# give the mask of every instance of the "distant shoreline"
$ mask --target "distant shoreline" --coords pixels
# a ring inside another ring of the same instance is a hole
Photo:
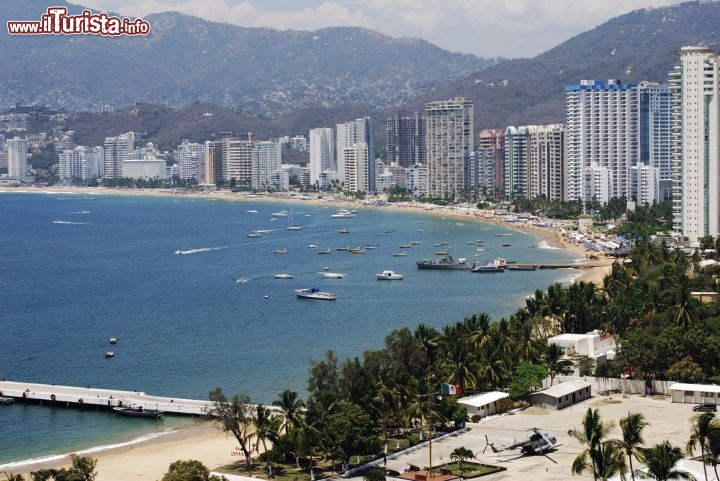
[[[369,205],[357,200],[336,198],[329,196],[319,198],[311,197],[303,198],[286,193],[252,194],[223,191],[190,192],[182,190],[156,189],[130,189],[95,187],[54,187],[24,188],[0,187],[0,192],[16,193],[61,194],[75,195],[80,194],[93,195],[140,196],[184,197],[235,202],[266,202],[304,204],[342,208],[350,207],[383,210],[388,209],[398,211],[468,220],[499,226],[518,231],[537,237],[540,242],[545,242],[549,247],[561,249],[577,255],[580,260],[588,254],[587,248],[565,236],[565,232],[558,228],[539,227],[527,221],[521,222],[507,222],[495,215],[493,211],[476,209],[471,211],[448,206],[437,206],[430,204],[411,202],[387,203],[383,206]],[[603,279],[610,271],[614,259],[601,258],[594,267],[581,270],[573,282],[590,282],[601,288]]]

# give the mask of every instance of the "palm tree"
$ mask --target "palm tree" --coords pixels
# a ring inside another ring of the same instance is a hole
[[[273,405],[278,407],[282,410],[284,418],[282,428],[285,433],[289,432],[295,425],[300,414],[300,410],[304,407],[304,402],[299,397],[297,392],[286,388],[273,403]]]
[[[628,457],[631,476],[633,480],[635,479],[632,461],[633,454],[637,457],[640,452],[638,447],[644,443],[642,432],[648,424],[645,420],[643,415],[639,413],[629,413],[628,416],[620,420],[620,425],[622,433],[622,439],[619,443]]]
[[[6,481],[24,481],[24,479],[22,475],[18,474],[13,474],[5,472],[3,472]]]
[[[683,480],[690,480],[694,481],[695,478],[689,474],[675,469],[675,465],[684,457],[681,449],[672,445],[666,440],[650,448],[640,448],[644,462],[649,474],[658,481]]]
[[[711,412],[706,412],[693,417],[692,420],[691,434],[686,447],[687,454],[692,455],[693,452],[696,446],[700,447],[705,479],[707,481],[706,456],[708,438],[714,430],[719,428],[715,422],[715,415]]]
[[[275,444],[277,441],[282,421],[280,417],[273,415],[272,411],[261,404],[256,406],[255,429],[255,433],[258,443],[262,444],[264,453],[267,458],[269,472],[269,476],[273,477],[273,470],[272,456],[267,447],[267,443]]]
[[[462,393],[466,391],[468,387],[474,387],[477,380],[474,373],[476,371],[474,358],[467,345],[463,342],[457,342],[447,348],[443,356],[439,361],[439,366],[442,370],[443,374],[443,381],[452,384],[461,386]]]
[[[708,441],[707,445],[708,453],[709,457],[712,462],[715,475],[716,479],[720,479],[720,476],[718,476],[717,466],[718,462],[718,457],[720,457],[720,429],[713,429],[708,437]]]
[[[580,443],[586,447],[576,458],[573,463],[572,468],[573,474],[580,474],[585,471],[589,466],[592,469],[593,477],[597,481],[600,466],[597,466],[603,462],[603,440],[613,427],[612,423],[605,424],[601,419],[597,409],[588,408],[582,422],[583,426],[582,430],[573,429],[568,431],[568,435],[577,439]],[[611,458],[615,454],[609,449],[607,453]]]

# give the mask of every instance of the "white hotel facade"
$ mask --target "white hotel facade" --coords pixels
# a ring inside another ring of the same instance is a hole
[[[705,46],[685,46],[678,52],[679,62],[669,74],[669,83],[672,94],[673,140],[673,228],[691,241],[695,241],[707,235],[720,236],[720,57]]]

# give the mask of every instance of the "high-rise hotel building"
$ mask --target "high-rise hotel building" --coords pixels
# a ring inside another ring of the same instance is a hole
[[[426,124],[426,140],[428,175],[428,195],[441,198],[448,197],[455,198],[461,195],[466,188],[472,185],[470,177],[471,167],[471,154],[474,149],[473,116],[473,101],[461,97],[447,100],[430,102],[426,104],[425,114]]]
[[[27,163],[28,147],[29,143],[27,139],[16,136],[15,137],[6,141],[6,145],[8,162],[8,171],[9,177],[18,179],[26,177],[28,173],[28,161]]]
[[[326,187],[321,180],[322,173],[332,172],[336,172],[335,143],[335,138],[333,128],[316,128],[309,131],[309,155],[310,185],[318,185],[321,189]],[[327,179],[327,176],[322,177]]]
[[[632,167],[636,165],[638,156],[637,148],[638,128],[638,91],[635,84],[621,84],[619,80],[611,80],[604,82],[597,80],[582,80],[579,85],[565,86],[567,116],[566,131],[567,139],[566,162],[566,191],[567,201],[587,198],[586,192],[584,169],[599,167],[606,168],[610,174],[610,185],[607,191],[610,197],[630,197],[631,189],[630,180]],[[606,203],[610,198],[597,198],[602,203]]]
[[[404,167],[411,167],[416,164],[426,164],[426,129],[425,118],[416,112],[413,116],[403,116],[398,114],[394,117],[387,119],[386,130],[387,152],[387,163]]]
[[[497,197],[504,192],[504,183],[503,185],[504,174],[505,131],[500,129],[484,129],[480,131],[478,139],[478,146],[475,161],[476,166],[475,170],[477,177],[476,184],[479,194],[484,197],[492,198]]]
[[[346,186],[351,183],[354,185],[362,185],[367,187],[366,192],[374,192],[376,181],[375,179],[376,173],[374,153],[373,130],[373,122],[369,116],[349,122],[337,124],[336,139],[337,167],[338,180]],[[367,144],[367,172],[368,178],[364,181],[358,181],[356,177],[350,178],[350,175],[354,176],[358,173],[353,166],[348,166],[348,162],[356,162],[357,158],[354,148],[355,144]],[[353,168],[352,172],[348,171],[348,167]]]
[[[523,196],[528,198],[543,197],[553,200],[565,200],[564,182],[565,164],[565,127],[561,124],[550,124],[548,125],[534,125],[517,127],[508,127],[505,132],[505,155],[504,170],[505,178],[504,185],[505,195],[511,198],[515,196]]]
[[[717,54],[703,46],[685,46],[678,51],[679,61],[669,75],[669,84],[672,95],[673,145],[672,143],[673,166],[673,228],[693,242],[707,235],[720,236],[720,59]]]

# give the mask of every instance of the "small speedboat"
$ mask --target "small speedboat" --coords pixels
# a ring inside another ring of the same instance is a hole
[[[287,254],[287,249],[283,249],[285,248],[281,249],[276,249],[272,252],[274,253],[277,254]]]
[[[403,280],[404,276],[391,270],[385,270],[381,273],[376,274],[377,279],[380,280]]]
[[[299,298],[313,299],[322,300],[336,300],[336,297],[334,293],[320,291],[317,287],[311,288],[295,289],[296,296]]]
[[[109,351],[105,353],[105,357],[107,358],[111,358],[115,356],[114,352],[110,351]]]
[[[275,274],[273,277],[276,279],[293,279],[293,275],[292,274],[284,273],[278,273],[280,274]]]
[[[344,273],[333,272],[329,272],[325,271],[326,272],[318,272],[318,274],[321,278],[328,279],[343,279],[345,275]]]
[[[112,336],[109,340],[109,343],[112,344],[116,344],[117,342],[117,338],[113,337]]]

